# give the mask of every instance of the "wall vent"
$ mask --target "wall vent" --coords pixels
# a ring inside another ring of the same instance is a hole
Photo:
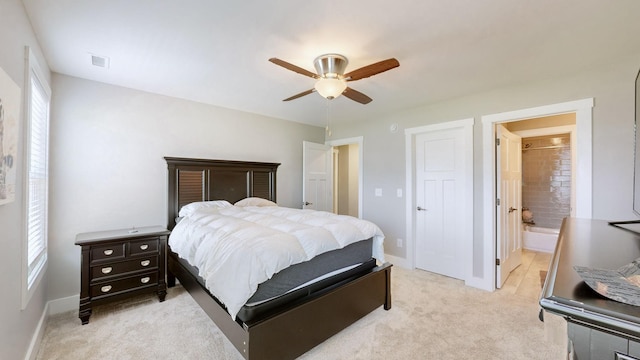
[[[105,68],[109,68],[109,57],[95,55],[91,53],[91,59],[92,65],[99,67]]]

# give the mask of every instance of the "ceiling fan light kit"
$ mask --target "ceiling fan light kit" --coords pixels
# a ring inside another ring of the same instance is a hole
[[[345,81],[341,79],[335,78],[320,78],[315,84],[314,88],[319,94],[325,98],[330,100],[335,98],[339,96],[346,90],[347,86]]]
[[[327,54],[317,57],[314,61],[314,66],[319,77],[319,78],[314,87],[319,94],[325,98],[331,100],[341,95],[347,87],[346,82],[342,76],[348,64],[347,58],[338,54]]]
[[[295,95],[283,100],[284,101],[290,101],[309,94],[315,91],[327,99],[333,99],[341,95],[362,104],[366,104],[372,101],[368,96],[347,86],[347,82],[358,80],[372,76],[399,66],[399,62],[394,58],[387,59],[355,70],[345,74],[345,71],[348,64],[348,60],[345,56],[338,54],[326,54],[317,57],[314,61],[314,65],[317,75],[305,69],[276,58],[269,59],[270,62],[295,72],[312,78],[317,79],[314,88]]]

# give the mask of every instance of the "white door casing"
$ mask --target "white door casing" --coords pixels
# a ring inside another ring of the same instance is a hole
[[[508,131],[503,125],[496,124],[496,146],[496,164],[498,168],[496,172],[496,183],[499,187],[499,201],[496,207],[497,229],[497,247],[496,251],[497,267],[496,287],[502,287],[510,272],[521,264],[522,252],[521,218],[522,200],[522,170],[521,157],[522,138]]]
[[[416,135],[415,142],[416,209],[415,252],[416,267],[433,272],[464,280],[465,271],[463,252],[465,223],[470,223],[472,219],[466,219],[460,215],[460,208],[464,203],[466,185],[464,147],[464,132],[462,128],[434,131]]]
[[[333,212],[333,161],[332,163],[333,151],[332,146],[303,141],[303,209],[310,209],[324,211]]]
[[[482,254],[476,254],[474,258],[482,259],[480,263],[474,265],[474,271],[467,283],[468,285],[491,291],[495,290],[496,276],[495,256],[496,252],[496,229],[495,206],[496,193],[495,172],[495,147],[493,143],[495,136],[495,124],[539,117],[568,113],[576,113],[575,159],[576,163],[575,204],[575,217],[591,218],[592,214],[592,127],[594,98],[585,99],[524,109],[481,116],[482,125],[483,155],[482,165],[483,173],[483,190],[482,219],[483,227]]]

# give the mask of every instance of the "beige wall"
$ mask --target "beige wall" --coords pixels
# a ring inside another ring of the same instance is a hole
[[[406,252],[407,246],[400,248],[396,246],[396,238],[406,239],[405,199],[395,197],[395,189],[405,187],[405,138],[403,129],[475,117],[474,134],[474,218],[467,221],[473,222],[474,236],[473,261],[474,277],[483,278],[483,234],[486,227],[492,224],[483,224],[483,145],[481,116],[594,97],[593,120],[593,217],[605,219],[636,219],[632,209],[634,99],[634,81],[640,67],[640,52],[633,57],[621,59],[612,59],[611,63],[580,74],[481,93],[466,97],[424,106],[359,122],[334,123],[332,139],[337,139],[364,136],[364,183],[363,196],[364,218],[378,223],[386,234],[385,252],[403,259],[413,255]],[[383,188],[383,197],[374,197],[374,188]],[[394,123],[399,124],[399,132],[389,132],[389,126]]]
[[[26,308],[21,311],[21,276],[23,252],[22,247],[24,235],[22,224],[25,210],[23,177],[24,145],[23,137],[25,129],[24,112],[21,108],[20,119],[18,149],[18,157],[14,162],[17,174],[16,198],[14,202],[0,206],[0,271],[3,275],[3,294],[0,298],[0,359],[23,359],[27,353],[30,343],[45,309],[46,299],[46,278],[37,288]],[[0,67],[21,88],[21,94],[24,94],[25,82],[25,45],[30,47],[40,63],[47,78],[50,76],[47,65],[20,0],[1,0],[0,5],[0,13],[2,17],[0,24]]]
[[[48,298],[53,300],[79,294],[79,274],[80,248],[74,244],[76,233],[150,225],[166,225],[167,197],[167,169],[163,156],[276,162],[280,163],[277,179],[277,200],[280,205],[299,208],[302,201],[302,141],[323,142],[324,128],[317,127],[241,112],[56,74],[53,80],[53,97],[51,135],[51,161],[50,274]]]

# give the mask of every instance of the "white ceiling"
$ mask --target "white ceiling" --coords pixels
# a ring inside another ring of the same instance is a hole
[[[400,67],[369,78],[349,83],[351,87],[373,98],[373,102],[363,105],[342,97],[332,100],[328,108],[332,122],[366,118],[501,87],[580,73],[620,58],[640,53],[640,0],[365,0],[312,2],[296,0],[248,0],[242,1],[198,0],[23,0],[51,70],[62,74],[309,124],[322,125],[326,124],[327,102],[316,93],[286,103],[283,99],[313,87],[314,80],[268,62],[269,58],[276,57],[312,71],[314,57],[326,53],[340,53],[350,59],[347,72],[393,56],[399,60]],[[91,54],[109,57],[111,66],[107,69],[91,66]]]

